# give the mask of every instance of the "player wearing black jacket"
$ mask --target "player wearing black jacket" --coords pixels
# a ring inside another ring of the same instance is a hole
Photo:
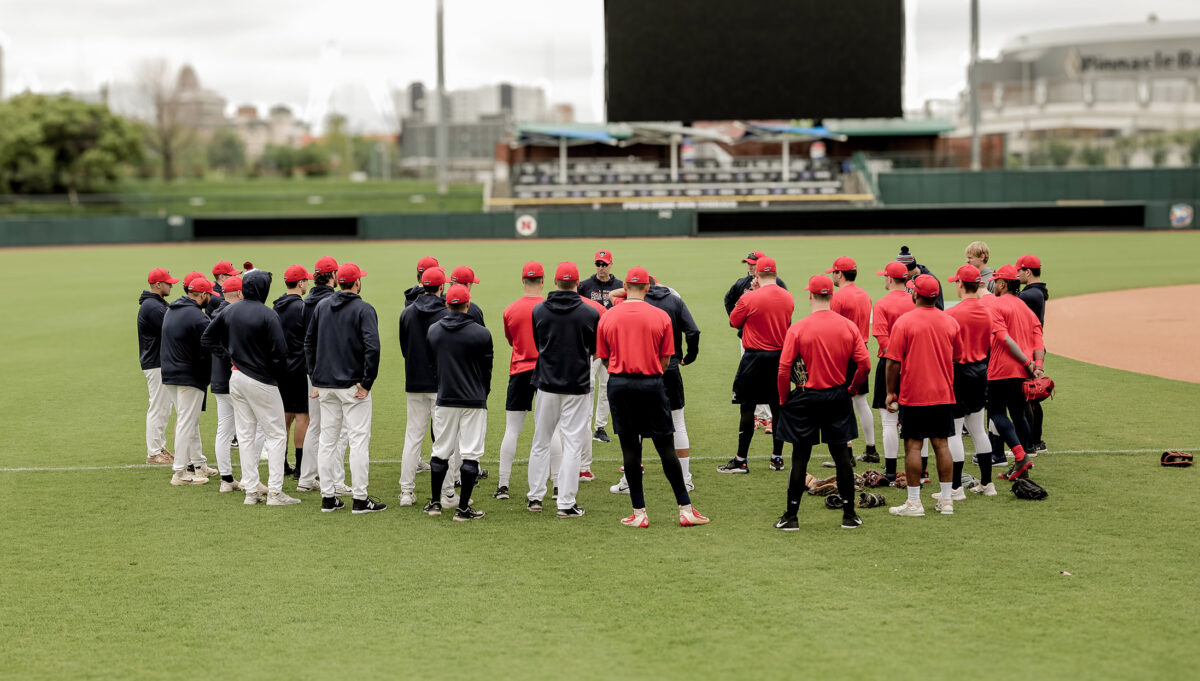
[[[173,463],[173,455],[166,450],[165,430],[170,416],[171,402],[162,385],[160,355],[162,321],[168,306],[164,298],[170,294],[172,286],[180,280],[171,276],[167,270],[158,268],[151,271],[148,276],[149,289],[141,293],[138,303],[137,327],[140,365],[148,388],[149,404],[146,416],[146,428],[147,464],[164,465]]]
[[[211,296],[212,284],[201,276],[187,284],[187,294],[170,304],[163,320],[160,358],[163,384],[177,413],[172,485],[206,484],[210,474],[214,475],[218,472],[209,468],[202,451],[199,421],[211,375],[211,360],[209,352],[201,346],[200,339],[209,322],[205,309]]]
[[[285,272],[286,292],[274,301],[273,307],[279,316],[288,350],[286,375],[279,386],[285,412],[285,433],[290,434],[295,423],[295,455],[296,465],[294,469],[289,466],[285,455],[285,475],[294,474],[298,477],[303,458],[309,421],[308,397],[310,393],[304,355],[304,344],[307,325],[304,319],[304,298],[311,276],[302,265],[291,265]]]
[[[595,253],[594,263],[597,273],[579,283],[578,290],[580,296],[601,305],[606,309],[611,309],[613,304],[610,298],[612,292],[623,288],[623,282],[611,274],[613,259],[611,251],[601,249]],[[596,393],[595,417],[592,425],[594,429],[593,440],[604,443],[612,441],[606,430],[610,414],[610,407],[608,401],[608,370],[599,359],[592,359],[590,374],[594,380],[591,387]],[[590,450],[585,456],[590,466]]]
[[[1017,259],[1016,264],[1018,275],[1022,288],[1018,295],[1038,318],[1044,327],[1045,308],[1049,295],[1046,284],[1040,281],[1041,263],[1039,258],[1033,255],[1026,254]],[[1034,452],[1047,450],[1043,437],[1043,406],[1041,402],[1027,402],[1027,415],[1030,425],[1031,442],[1025,445]]]
[[[231,361],[228,356],[211,353],[211,381],[210,390],[217,404],[217,428],[215,438],[215,456],[221,479],[220,492],[225,493],[242,489],[240,483],[233,478],[231,450],[236,434],[235,419],[232,401],[229,395],[229,383],[232,371]],[[242,299],[241,286],[242,282],[240,277],[230,277],[225,280],[222,296],[211,316],[214,320],[234,303]],[[245,443],[245,447],[253,447],[257,443]]]
[[[329,256],[318,258],[313,271],[313,283],[304,299],[303,312],[303,326],[306,332],[318,305],[336,292],[331,285],[336,278],[338,267],[337,260]],[[319,447],[320,431],[321,427],[319,398],[312,397],[312,381],[306,379],[306,397],[308,409],[308,426],[305,436],[304,443],[311,443],[310,447]],[[317,457],[313,456],[306,459],[298,457],[295,475],[297,479],[297,491],[307,492],[320,490],[317,481]],[[342,462],[335,468],[335,487],[341,495],[350,493],[350,489],[344,485],[345,471],[344,459],[338,459]],[[344,432],[337,446],[337,451],[346,452],[346,440]]]

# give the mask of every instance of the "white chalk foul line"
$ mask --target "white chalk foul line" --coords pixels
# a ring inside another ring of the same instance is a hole
[[[0,473],[35,472],[66,472],[153,469],[171,470],[170,465],[132,464],[128,465],[94,466],[40,467],[1,467]],[[1066,450],[1053,450],[1039,453],[1042,454],[1131,454],[1162,453],[1165,449],[1184,450],[1193,450],[1200,449],[1200,445],[1171,447],[1163,449]],[[704,461],[724,461],[729,457],[693,456],[691,460]],[[371,459],[372,464],[401,464],[401,459]],[[594,457],[593,462],[622,463],[622,458]],[[813,459],[829,458],[828,454],[813,453]],[[513,464],[527,464],[529,459],[515,459]],[[260,466],[266,465],[266,461],[261,461]],[[240,464],[234,463],[234,466],[240,468]],[[653,457],[653,452],[648,453]]]

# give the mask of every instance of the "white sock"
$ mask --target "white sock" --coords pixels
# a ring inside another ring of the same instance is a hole
[[[908,502],[915,504],[920,504],[920,485],[911,485],[907,486]]]
[[[884,450],[884,457],[888,459],[896,459],[898,455],[899,447],[898,414],[890,412],[885,409],[880,409],[882,433],[882,442]]]
[[[961,434],[964,421],[963,417],[954,420],[954,434],[948,440],[948,444],[953,462],[963,462],[965,459],[965,454],[964,445]]]
[[[685,478],[690,475],[690,457],[685,457],[679,459],[682,471]]]
[[[947,500],[951,499],[952,491],[952,482],[940,482],[940,492],[942,499]]]
[[[852,398],[852,404],[859,421],[865,443],[868,447],[876,445],[875,436],[874,417],[868,401],[867,395],[857,395]]]

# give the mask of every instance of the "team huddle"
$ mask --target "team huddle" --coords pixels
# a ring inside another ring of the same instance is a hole
[[[899,516],[924,516],[920,492],[932,446],[941,490],[934,495],[937,512],[948,515],[965,496],[963,428],[974,440],[981,481],[971,491],[994,497],[993,466],[1006,464],[1006,444],[1015,458],[1001,480],[1025,479],[1042,444],[1040,404],[1025,401],[1024,381],[1043,374],[1042,317],[1047,296],[1037,257],[1026,255],[994,272],[987,267],[987,245],[977,241],[966,248],[967,262],[950,278],[960,302],[944,312],[941,283],[905,249],[881,271],[887,293],[872,305],[870,294],[856,285],[857,263],[846,256],[806,283],[810,314],[793,325],[795,299],[778,276],[777,261],[756,250],[744,259],[749,271],[726,293],[725,306],[743,348],[731,395],[740,412],[737,454],[717,471],[746,475],[752,436],[760,427],[772,436],[771,470],[784,470],[783,443],[793,444],[786,509],[774,527],[796,531],[799,502],[816,480],[806,473],[813,446],[824,442],[831,456],[846,530],[863,525],[855,510],[855,461],[878,462],[872,406],[881,413],[885,481],[907,489],[908,501],[889,510]],[[285,268],[285,293],[267,306],[273,276],[247,262],[241,271],[225,260],[212,267],[213,281],[196,271],[183,278],[184,296],[167,303],[176,279],[163,269],[152,269],[138,305],[139,352],[150,397],[146,420],[147,464],[172,465],[171,485],[202,485],[219,475],[221,493],[243,491],[246,505],[287,506],[301,501],[282,490],[286,475],[297,479],[296,492],[320,492],[322,512],[337,512],[351,496],[353,514],[380,512],[388,507],[368,493],[373,392],[381,362],[377,313],[360,295],[365,274],[357,265],[322,256],[310,274],[301,264]],[[630,496],[632,513],[620,521],[628,527],[649,527],[643,485],[642,442],[653,444],[678,506],[678,523],[686,527],[710,522],[691,503],[692,482],[681,367],[697,361],[700,331],[678,291],[661,284],[642,267],[630,268],[622,281],[611,274],[612,253],[604,249],[595,254],[596,275],[583,280],[574,262],[559,263],[547,296],[543,264],[528,261],[519,272],[524,294],[503,311],[504,336],[512,351],[495,500],[509,499],[518,438],[530,411],[535,416],[525,506],[541,513],[548,488],[560,519],[580,518],[579,483],[592,481],[593,442],[609,442],[609,418],[622,452],[622,478],[609,491]],[[444,270],[433,257],[418,261],[416,285],[407,291],[398,333],[405,364],[406,425],[401,465],[399,506],[417,505],[416,475],[430,473],[427,515],[453,511],[455,522],[480,519],[471,494],[489,472],[482,468],[494,353],[492,336],[470,291],[479,281],[470,266]],[[215,471],[202,451],[199,418],[210,389],[216,400]],[[873,334],[879,346],[872,402],[868,405],[870,362],[866,339]],[[165,431],[172,407],[176,413],[175,453],[166,451]],[[867,448],[856,461],[849,446],[858,436],[857,415]],[[234,478],[231,451],[238,448],[241,478]],[[433,438],[429,462],[420,459],[426,436]],[[904,436],[904,470],[897,473],[900,437]],[[259,461],[267,460],[267,484],[259,479]],[[288,462],[289,438],[294,445],[294,468]],[[349,449],[350,486],[344,469]]]

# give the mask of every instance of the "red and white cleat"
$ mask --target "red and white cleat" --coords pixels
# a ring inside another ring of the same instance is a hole
[[[589,470],[585,470],[579,472],[579,482],[591,482],[595,480],[594,474]]]
[[[679,506],[679,524],[683,527],[687,527],[708,524],[711,520],[702,514],[692,506]]]
[[[649,525],[648,516],[645,509],[634,509],[631,515],[621,520],[620,522],[627,527],[644,528],[648,528]]]

